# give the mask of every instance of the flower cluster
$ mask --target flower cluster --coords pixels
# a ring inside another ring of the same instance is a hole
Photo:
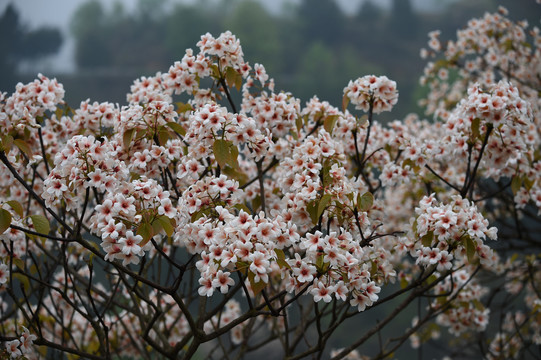
[[[466,263],[473,263],[479,260],[482,265],[489,266],[496,260],[493,250],[482,242],[487,237],[494,240],[497,238],[497,228],[488,226],[488,222],[478,210],[468,199],[464,199],[458,195],[453,196],[447,204],[439,203],[435,198],[435,194],[423,197],[415,211],[417,215],[413,222],[410,240],[405,240],[412,256],[416,257],[416,262],[425,266],[436,265],[439,271],[444,271],[453,268],[452,260],[456,259]]]
[[[3,93],[0,99],[0,110],[2,114],[0,117],[0,127],[3,133],[8,132],[12,129],[22,130],[27,126],[34,127],[38,126],[36,119],[44,115],[46,111],[55,111],[58,104],[63,103],[64,91],[63,86],[54,79],[50,79],[40,74],[37,79],[33,82],[27,84],[17,83],[16,90],[10,97],[5,98]]]
[[[24,327],[22,327],[23,332],[22,333],[21,338],[6,342],[6,348],[11,358],[17,358],[20,356],[31,354],[33,351],[32,347],[33,341],[37,339],[36,335],[30,333],[28,329]]]
[[[256,123],[259,129],[270,129],[273,137],[280,138],[286,135],[294,128],[300,109],[300,101],[292,96],[290,93],[274,93],[268,94],[264,92],[258,96],[252,96],[245,85],[245,89],[243,92],[242,110],[247,114],[251,115]]]
[[[238,68],[245,68],[245,63],[243,57],[244,56],[240,42],[230,31],[226,31],[217,38],[215,38],[209,33],[203,35],[197,45],[200,48],[201,54],[217,57],[221,68],[229,67]]]
[[[115,158],[119,148],[117,142],[105,140],[98,141],[92,135],[88,136],[76,135],[68,141],[63,150],[56,154],[54,162],[55,166],[45,180],[42,197],[49,206],[53,206],[63,200],[69,210],[74,207],[74,197],[85,198],[81,190],[93,187],[101,191],[114,191],[118,184],[128,177],[128,171],[124,163]]]
[[[206,322],[205,321],[204,328],[205,332],[211,332],[229,324],[230,323],[241,315],[241,307],[238,301],[233,299],[227,302],[223,310],[218,314],[214,316]],[[243,332],[246,327],[246,322],[236,326],[231,332],[231,341],[235,344],[241,344],[244,338]]]
[[[422,101],[421,105],[426,106],[428,113],[434,113],[443,118],[464,95],[466,91],[473,83],[479,82],[483,88],[494,84],[497,79],[511,80],[516,79],[522,84],[522,95],[538,107],[535,100],[537,96],[535,87],[541,56],[539,49],[540,39],[539,30],[535,28],[528,31],[528,23],[524,21],[515,22],[507,18],[507,9],[500,7],[498,13],[485,13],[483,17],[471,19],[465,28],[457,31],[457,39],[442,45],[439,39],[439,31],[429,33],[429,50],[423,49],[421,53],[425,57],[434,58],[441,54],[442,58],[436,61],[428,63],[425,69],[425,74],[421,79],[421,83],[428,83],[430,87],[428,98]],[[459,80],[447,76],[448,72],[458,70]]]
[[[440,325],[448,327],[450,333],[457,336],[467,331],[475,331],[480,332],[485,330],[489,321],[490,310],[484,307],[480,301],[488,289],[480,285],[471,278],[471,274],[465,270],[459,270],[454,272],[442,282],[435,286],[434,292],[437,298],[432,305],[436,308],[449,301],[451,306],[436,317],[436,322]]]
[[[371,75],[356,79],[355,81],[350,81],[348,85],[344,90],[344,94],[355,107],[366,112],[367,112],[371,106],[373,108],[373,112],[377,114],[386,111],[390,111],[397,102],[398,100],[398,92],[396,86],[396,82],[388,79],[386,76],[378,76]]]
[[[115,121],[119,115],[118,107],[113,103],[105,102],[100,103],[96,102],[91,103],[87,100],[80,103],[79,109],[76,109],[72,118],[68,117],[63,117],[59,120],[63,123],[61,128],[65,130],[68,138],[81,134],[93,134],[96,136],[103,133],[106,128],[113,128]]]
[[[276,260],[278,256],[274,249],[281,249],[292,244],[293,239],[299,238],[294,225],[285,222],[279,218],[273,219],[266,218],[263,213],[253,216],[241,209],[236,216],[233,211],[233,206],[239,201],[242,191],[238,190],[238,183],[228,179],[223,175],[218,178],[207,178],[198,182],[186,190],[182,195],[180,202],[189,212],[180,215],[174,237],[175,243],[186,247],[190,253],[201,253],[201,260],[197,262],[197,267],[201,273],[199,293],[203,295],[211,296],[215,288],[219,288],[222,293],[226,293],[234,281],[230,276],[233,269],[248,271],[253,275],[248,275],[252,284],[260,282],[268,283],[271,260]]]
[[[144,76],[134,81],[134,82],[130,88],[131,92],[127,94],[127,100],[131,105],[142,104],[147,104],[156,101],[161,101],[169,103],[172,103],[172,99],[171,95],[173,91],[168,89],[168,86],[162,74],[159,72],[154,76],[148,77]]]
[[[351,295],[350,305],[357,306],[358,311],[363,311],[377,300],[380,289],[371,278],[371,270],[372,266],[369,258],[360,246],[358,242],[354,240],[351,234],[342,230],[340,234],[335,232],[325,235],[318,231],[313,234],[308,234],[300,240],[299,248],[305,251],[302,258],[297,254],[288,261],[292,271],[286,278],[288,291],[298,291],[306,284],[310,284],[308,290],[316,302],[323,301],[329,303],[333,297],[344,301]]]
[[[122,108],[119,116],[114,123],[114,130],[118,138],[123,140],[125,147],[129,147],[133,141],[141,140],[143,138],[152,140],[158,136],[159,131],[163,129],[166,124],[176,122],[177,115],[173,105],[165,101],[160,101],[156,100],[142,105],[134,105]]]
[[[192,94],[197,92],[199,85],[198,78],[208,77],[210,74],[210,63],[206,57],[201,53],[196,56],[194,56],[192,49],[187,49],[185,54],[181,61],[177,61],[170,67],[168,72],[163,75],[163,82],[169,91],[174,90],[175,94],[187,93]]]
[[[271,141],[268,135],[259,130],[256,123],[253,119],[242,114],[235,114],[228,112],[225,108],[215,104],[207,104],[190,114],[189,119],[189,127],[186,132],[185,139],[188,144],[192,147],[193,151],[189,153],[185,160],[186,161],[193,159],[197,160],[211,156],[224,158],[230,166],[235,167],[238,160],[239,145],[245,145],[247,151],[242,152],[244,155],[257,160],[263,156],[270,145]],[[180,168],[180,170],[185,170],[186,166]]]
[[[107,192],[102,203],[95,208],[96,212],[90,220],[91,228],[102,240],[101,246],[106,252],[105,259],[111,261],[115,259],[122,259],[124,266],[131,263],[138,264],[140,256],[144,255],[151,247],[149,241],[152,237],[157,236],[163,231],[167,232],[167,227],[172,227],[171,220],[177,216],[177,210],[172,204],[169,192],[164,190],[155,180],[142,178],[128,183],[124,182],[122,186],[118,187],[115,192]]]

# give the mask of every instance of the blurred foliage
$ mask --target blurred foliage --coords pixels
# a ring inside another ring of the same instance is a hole
[[[229,30],[239,38],[241,39],[241,43],[245,57],[255,63],[263,64],[267,70],[271,74],[283,71],[284,67],[284,50],[282,44],[282,37],[280,33],[280,20],[272,17],[265,9],[262,4],[253,0],[249,0],[238,3],[235,8],[224,20],[223,27]]]
[[[19,80],[18,68],[17,66],[21,61],[39,58],[57,52],[62,44],[62,37],[59,30],[51,27],[44,27],[36,29],[28,30],[24,27],[20,20],[19,14],[13,5],[9,4],[5,9],[4,13],[0,17],[0,42],[2,49],[0,52],[0,90],[12,89]]]
[[[368,74],[385,75],[397,82],[400,93],[399,101],[395,111],[389,116],[400,117],[411,111],[418,111],[415,100],[422,92],[417,83],[425,62],[419,58],[419,50],[426,45],[428,31],[438,29],[442,31],[442,39],[454,37],[457,28],[463,27],[469,18],[481,16],[486,11],[495,11],[500,4],[509,8],[511,17],[517,19],[527,18],[532,22],[539,22],[540,6],[532,0],[437,0],[446,9],[437,13],[416,12],[410,0],[393,0],[388,9],[383,8],[378,0],[365,0],[355,13],[344,14],[334,0],[302,0],[286,2],[279,14],[269,12],[261,0],[202,0],[187,2],[175,0],[139,0],[134,11],[127,12],[119,1],[108,3],[96,0],[89,0],[78,8],[71,21],[72,34],[75,39],[75,57],[79,72],[70,76],[59,76],[59,80],[70,88],[68,102],[75,104],[89,97],[98,101],[114,99],[123,102],[132,80],[142,75],[153,75],[158,71],[166,71],[173,62],[181,59],[187,47],[194,49],[202,34],[209,32],[216,36],[222,31],[230,30],[240,39],[247,62],[264,64],[269,74],[276,79],[277,89],[288,90],[305,101],[315,94],[337,106],[341,104],[342,90],[350,80]],[[39,30],[33,47],[21,46],[23,34],[17,16],[7,11],[0,20],[2,44],[9,42],[9,51],[0,54],[0,68],[5,73],[14,74],[16,57],[44,54],[53,50],[54,31]],[[115,78],[119,84],[112,86]]]

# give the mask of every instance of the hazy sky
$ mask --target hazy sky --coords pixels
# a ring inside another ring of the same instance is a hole
[[[1,14],[10,2],[15,5],[19,12],[21,22],[30,28],[35,28],[46,25],[53,26],[60,28],[64,35],[64,41],[60,53],[36,64],[31,64],[32,71],[55,72],[71,72],[74,70],[73,51],[73,40],[69,38],[68,33],[69,22],[75,10],[83,3],[88,0],[0,0],[0,12]],[[443,4],[454,0],[412,0],[412,2],[418,9],[431,10]],[[270,11],[278,13],[286,1],[295,3],[300,0],[260,0]],[[342,9],[347,12],[356,10],[364,0],[337,0]],[[129,11],[135,8],[138,0],[117,0],[124,4],[125,8]],[[392,0],[377,0],[377,3],[383,6],[388,6]],[[169,0],[170,3],[179,2],[192,3],[198,0]],[[109,6],[114,2],[110,0],[100,0],[105,6]]]

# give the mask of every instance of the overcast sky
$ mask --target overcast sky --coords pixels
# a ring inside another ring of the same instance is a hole
[[[71,72],[74,70],[73,51],[73,41],[68,35],[68,29],[70,20],[76,9],[87,0],[0,0],[0,14],[3,13],[7,5],[11,3],[15,5],[19,12],[21,22],[30,28],[35,28],[47,25],[60,28],[65,37],[60,53],[39,63],[31,65],[34,71],[53,72]],[[416,8],[426,10],[432,10],[443,4],[454,0],[411,0]],[[279,13],[285,1],[297,3],[299,0],[259,0],[271,11],[275,13]],[[345,12],[355,11],[361,5],[364,0],[336,0]],[[124,4],[126,10],[130,11],[134,9],[139,0],[117,0]],[[383,6],[388,6],[392,0],[377,0],[377,3]],[[198,0],[169,0],[169,2],[177,2],[192,3]],[[100,0],[105,6],[109,6],[114,2],[110,0]]]

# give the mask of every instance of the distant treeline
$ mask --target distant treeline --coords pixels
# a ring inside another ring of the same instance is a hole
[[[503,5],[509,8],[511,16],[515,18],[533,17],[533,22],[539,9],[533,0],[498,1],[494,0],[464,0],[452,2],[444,11],[435,14],[415,11],[410,0],[393,0],[389,9],[381,8],[376,0],[366,0],[356,13],[344,14],[334,0],[302,0],[297,4],[287,4],[279,14],[270,13],[261,3],[253,0],[202,0],[190,5],[157,0],[140,0],[136,10],[128,13],[119,2],[105,8],[98,0],[89,0],[77,10],[71,22],[72,35],[75,39],[76,63],[81,75],[64,76],[64,81],[72,97],[67,101],[76,102],[89,98],[93,100],[124,99],[133,78],[166,71],[173,62],[183,57],[186,48],[194,48],[203,33],[209,32],[216,35],[229,29],[241,40],[246,60],[252,63],[263,63],[270,75],[276,79],[277,89],[289,91],[304,101],[316,94],[323,100],[327,100],[336,105],[340,104],[343,89],[349,80],[368,74],[385,75],[397,81],[400,94],[397,110],[390,115],[394,118],[415,110],[415,99],[421,96],[422,90],[417,82],[425,63],[419,58],[420,49],[426,46],[427,32],[437,29],[441,30],[443,39],[453,37],[456,28],[462,27],[468,19]]]

